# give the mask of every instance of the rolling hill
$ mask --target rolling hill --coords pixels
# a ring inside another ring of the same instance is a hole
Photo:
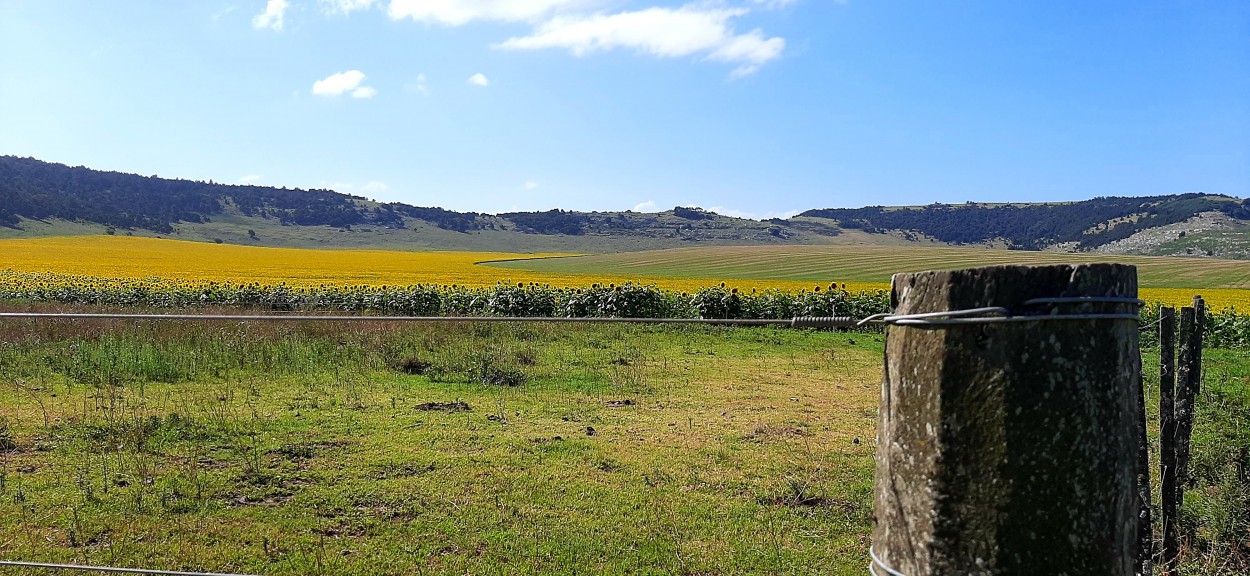
[[[103,171],[11,156],[0,156],[0,238],[95,234],[146,236],[258,246],[419,250],[444,249],[525,252],[609,253],[696,246],[783,245],[840,245],[1007,248],[1017,250],[1206,256],[1250,260],[1250,200],[1194,193],[1151,197],[1102,197],[1078,202],[1037,204],[979,204],[813,209],[792,218],[761,221],[729,217],[689,206],[656,213],[547,211],[488,214],[382,202],[328,190],[305,190],[173,179]]]

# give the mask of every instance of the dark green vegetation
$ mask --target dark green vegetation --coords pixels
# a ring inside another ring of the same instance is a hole
[[[280,285],[215,283],[152,291],[143,280],[116,280],[99,286],[30,288],[14,292],[0,291],[0,301],[39,307],[54,304],[105,306],[124,309],[144,308],[165,312],[178,309],[230,306],[255,311],[354,313],[408,316],[586,317],[748,319],[787,319],[803,316],[844,316],[858,319],[889,311],[889,292],[884,290],[853,292],[838,288],[794,293],[777,290],[742,292],[722,287],[710,287],[688,294],[633,284],[598,286],[587,288],[554,288],[544,285],[499,284],[489,289],[441,286],[296,288]],[[1250,350],[1250,315],[1229,309],[1208,312],[1205,338],[1211,346],[1232,349]],[[1141,311],[1143,327],[1155,324],[1159,302],[1150,302]],[[1154,334],[1146,332],[1143,341],[1153,343]]]
[[[745,292],[721,286],[703,288],[693,293],[679,292],[635,284],[597,285],[587,288],[561,288],[535,284],[499,284],[488,288],[424,285],[401,287],[339,287],[302,288],[283,285],[239,284],[220,282],[157,287],[144,280],[115,279],[88,286],[41,285],[34,275],[28,282],[23,274],[0,271],[0,279],[16,280],[0,290],[0,301],[14,302],[97,305],[167,309],[212,306],[235,306],[277,311],[363,312],[384,315],[430,316],[595,317],[643,318],[788,319],[797,316],[849,316],[857,318],[888,311],[888,293],[882,289],[853,293],[835,286],[796,293],[773,289]]]
[[[479,227],[474,213],[462,214],[435,208],[423,208],[399,204],[378,204],[368,206],[360,202],[365,199],[326,190],[307,190],[251,186],[237,186],[205,182],[142,176],[48,163],[29,158],[0,157],[0,225],[16,226],[20,218],[87,221],[115,228],[148,230],[161,233],[172,233],[177,223],[203,223],[233,207],[240,215],[274,220],[282,225],[350,227],[356,224],[403,228],[403,216],[425,220],[445,229],[463,231]]]
[[[871,232],[882,230],[902,230],[920,233],[944,242],[959,244],[975,244],[1002,240],[1009,248],[1036,250],[1063,243],[1075,243],[1077,250],[1087,250],[1125,239],[1146,229],[1179,223],[1205,212],[1219,212],[1240,220],[1250,220],[1250,201],[1230,197],[1188,193],[1178,195],[1146,197],[1102,197],[1078,202],[1054,204],[984,204],[970,203],[963,205],[934,204],[921,207],[890,208],[875,206],[853,209],[823,209],[804,212],[801,216],[836,220],[841,228],[856,228]]]
[[[659,213],[550,211],[483,214],[373,201],[328,190],[304,190],[147,177],[5,156],[0,158],[0,237],[102,233],[174,236],[184,239],[268,246],[486,250],[522,252],[617,252],[697,245],[856,244],[889,245],[980,245],[1020,249],[1109,250],[1118,253],[1250,257],[1250,202],[1225,196],[1194,194],[1132,198],[1106,197],[1080,202],[1053,204],[979,204],[810,210],[795,218],[760,221],[729,217],[687,206]]]
[[[628,212],[583,213],[558,210],[498,214],[464,213],[397,203],[381,203],[328,190],[304,190],[159,178],[65,166],[33,159],[0,156],[0,226],[1,236],[91,234],[97,233],[176,236],[180,238],[269,246],[315,247],[338,246],[423,249],[495,250],[519,252],[583,251],[614,251],[700,244],[740,244],[820,241],[820,235],[787,231],[777,225],[684,209],[685,218],[670,212],[651,214]]]
[[[0,557],[34,560],[275,574],[861,574],[867,561],[880,335],[767,330],[523,325],[413,325],[6,322],[0,325]]]

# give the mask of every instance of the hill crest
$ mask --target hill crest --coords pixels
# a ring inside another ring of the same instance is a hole
[[[1250,259],[1250,200],[1196,193],[1145,197],[1100,197],[1085,201],[1031,204],[969,203],[919,206],[812,209],[790,219],[753,220],[730,217],[691,206],[656,213],[564,211],[481,213],[381,202],[324,189],[306,190],[162,178],[74,167],[28,158],[0,155],[0,237],[106,233],[268,246],[587,252],[615,252],[701,245],[835,244],[977,246],[1032,250],[1134,253],[1176,253]]]

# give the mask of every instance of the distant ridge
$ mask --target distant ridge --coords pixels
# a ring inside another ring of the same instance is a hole
[[[0,237],[101,233],[158,236],[253,245],[321,247],[372,247],[398,249],[464,249],[514,251],[614,252],[698,245],[836,244],[903,245],[968,245],[1031,250],[1090,251],[1203,255],[1250,259],[1250,200],[1196,193],[1145,197],[1102,197],[1076,202],[1039,204],[934,204],[926,206],[813,209],[792,218],[761,221],[729,217],[694,207],[679,207],[659,213],[547,211],[490,214],[381,202],[324,189],[307,190],[174,179],[96,170],[12,156],[0,156]]]
[[[1143,230],[1183,222],[1205,212],[1219,212],[1238,220],[1250,220],[1250,202],[1227,196],[1187,193],[1178,195],[1141,197],[1101,197],[1077,202],[1050,204],[986,204],[970,203],[962,205],[934,204],[921,207],[890,208],[879,206],[850,209],[820,209],[803,212],[800,216],[837,220],[841,228],[857,228],[872,232],[882,230],[907,230],[921,233],[940,241],[959,244],[972,244],[1001,240],[1010,248],[1036,250],[1071,242],[1077,251],[1085,251],[1127,238]]]

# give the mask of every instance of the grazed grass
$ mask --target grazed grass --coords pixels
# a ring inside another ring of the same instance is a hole
[[[870,522],[873,442],[881,350],[880,336],[781,330],[520,324],[487,325],[213,324],[200,322],[6,321],[0,325],[0,558],[272,574],[863,574]],[[1186,573],[1232,575],[1250,568],[1250,394],[1246,356],[1237,351],[1210,350],[1194,441],[1195,485],[1188,490],[1184,518]],[[1157,391],[1156,354],[1146,354],[1147,390]],[[1151,434],[1157,436],[1157,412],[1151,411]]]
[[[280,574],[580,574],[861,574],[870,510],[872,446],[880,345],[877,335],[754,330],[508,325],[447,326],[205,325],[194,323],[6,322],[0,332],[0,411],[16,447],[4,454],[0,490],[0,555],[8,558]],[[483,383],[486,367],[525,375],[517,387]],[[472,411],[429,409],[458,402],[468,403]]]

